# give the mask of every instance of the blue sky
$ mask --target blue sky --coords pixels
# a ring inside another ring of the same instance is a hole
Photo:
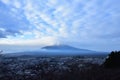
[[[17,49],[15,50],[31,49],[29,50],[33,49],[36,50],[43,46],[49,45],[60,44],[66,44],[81,48],[90,49],[99,51],[103,51],[120,50],[120,0],[0,0],[0,49],[7,51]]]

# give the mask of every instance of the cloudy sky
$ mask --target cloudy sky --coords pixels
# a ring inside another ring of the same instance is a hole
[[[0,49],[2,49],[6,51],[13,50],[13,51],[17,50],[32,49],[38,49],[43,46],[49,45],[60,44],[66,44],[81,48],[90,49],[92,50],[103,51],[120,50],[120,0],[0,0]]]

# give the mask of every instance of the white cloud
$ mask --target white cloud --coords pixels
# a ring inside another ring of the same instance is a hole
[[[10,0],[1,0],[3,3],[8,4],[10,3]]]
[[[25,31],[23,26],[21,29],[21,27],[18,29],[23,30],[23,35],[20,36],[20,35],[15,38],[20,38],[21,42],[18,42],[14,40],[12,40],[16,42],[13,44],[33,44],[37,45],[38,42],[40,44],[38,45],[47,44],[56,43],[56,39],[64,43],[65,42],[76,42],[80,44],[85,43],[83,44],[91,43],[92,46],[94,41],[97,44],[99,44],[99,42],[104,43],[109,39],[107,38],[112,38],[109,36],[117,35],[120,33],[119,24],[120,18],[120,14],[119,4],[118,6],[119,0],[116,4],[116,1],[92,0],[27,0],[23,1],[15,0],[9,1],[11,0],[2,0],[2,2],[9,6],[11,11],[11,14],[13,14],[14,18],[20,22],[20,27],[23,22],[25,18],[28,25],[27,29]],[[108,44],[112,42],[113,39],[111,39]],[[115,38],[120,36],[114,36],[114,39],[117,39]],[[31,39],[26,41],[26,38]],[[1,44],[6,42],[2,41]],[[64,39],[63,41],[61,40]]]
[[[27,40],[21,39],[11,39],[13,38],[9,39],[2,39],[0,40],[0,44],[13,45],[26,46],[39,46],[52,45],[56,43],[56,38],[50,37],[49,36],[47,37],[36,39],[25,39]]]
[[[21,8],[21,3],[17,1],[14,1],[14,6],[17,8]]]
[[[0,31],[5,32],[5,29],[4,28],[0,28]]]

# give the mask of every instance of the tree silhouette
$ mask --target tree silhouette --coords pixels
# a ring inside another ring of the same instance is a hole
[[[112,51],[108,56],[108,57],[104,63],[104,66],[108,68],[120,68],[120,51]]]

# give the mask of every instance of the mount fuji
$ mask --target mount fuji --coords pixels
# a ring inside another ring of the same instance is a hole
[[[37,56],[39,55],[40,56],[46,56],[59,55],[57,56],[62,55],[91,55],[96,54],[94,55],[99,54],[103,53],[102,54],[105,52],[99,52],[86,49],[81,49],[67,45],[53,45],[49,46],[46,46],[41,48],[41,49],[33,51],[27,51],[12,53],[8,55],[12,55],[18,56],[25,55],[29,55],[32,56],[30,55],[34,56],[32,55]]]

